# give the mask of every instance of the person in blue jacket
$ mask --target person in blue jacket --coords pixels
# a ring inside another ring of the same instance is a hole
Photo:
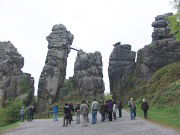
[[[58,121],[58,107],[57,103],[55,103],[54,108],[54,121]]]

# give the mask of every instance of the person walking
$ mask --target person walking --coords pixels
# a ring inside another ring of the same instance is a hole
[[[108,119],[108,109],[107,104],[108,106],[108,102],[107,100],[105,106],[106,104],[105,108],[106,106],[105,113],[105,119]]]
[[[105,102],[101,102],[100,106],[101,120],[103,123],[105,119],[106,108],[106,104],[103,103]]]
[[[135,101],[132,97],[128,103],[128,105],[130,109],[130,114],[131,120],[135,119],[136,115],[135,117],[135,112],[136,108]]]
[[[86,103],[88,106],[88,110],[87,117],[87,121],[89,124],[89,108],[90,108],[87,100]]]
[[[70,117],[70,121],[75,121],[73,119],[74,107],[72,102],[70,102],[69,105],[70,111],[71,109]]]
[[[116,113],[117,111],[116,106],[116,102],[114,100],[113,109],[113,117],[115,121],[116,119]]]
[[[21,122],[24,122],[24,108],[23,106],[20,110],[20,118]]]
[[[96,100],[95,98],[94,101],[93,101],[91,106],[92,116],[92,124],[96,124],[97,118],[97,113],[99,106],[99,104]]]
[[[89,109],[87,103],[86,105],[86,101],[83,100],[81,105],[80,106],[80,112],[82,115],[84,122],[83,126],[88,126],[86,125],[87,119],[87,114]]]
[[[112,121],[112,118],[113,106],[112,100],[108,100],[107,106],[108,114],[109,121]]]
[[[67,127],[70,117],[70,113],[71,111],[68,105],[68,103],[65,103],[65,105],[63,109],[64,111],[63,125],[64,128],[66,126]],[[66,125],[65,123],[66,121]]]
[[[79,124],[80,124],[80,103],[78,101],[75,107],[76,117],[76,123]]]
[[[57,103],[55,103],[54,108],[54,121],[58,121],[58,107]]]
[[[147,112],[149,108],[149,106],[146,100],[144,98],[141,105],[141,110],[143,110],[144,114],[144,118],[147,119],[148,112],[147,114]]]
[[[31,106],[28,106],[27,112],[28,110],[28,116],[27,121],[30,122],[31,122],[31,120],[32,116],[31,118],[32,113],[31,110],[32,112]]]
[[[118,104],[118,106],[119,118],[123,117],[122,116],[122,103],[120,99],[119,99]]]
[[[32,107],[31,105],[31,120],[33,121],[34,109],[33,105]]]

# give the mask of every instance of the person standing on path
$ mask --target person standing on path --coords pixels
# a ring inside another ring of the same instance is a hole
[[[32,116],[31,118],[32,112],[31,113],[32,110],[30,105],[27,110],[28,112],[28,117],[27,121],[30,122],[31,122],[31,120]]]
[[[100,107],[100,111],[99,111],[101,114],[101,119],[102,117],[101,121],[104,122],[105,118],[106,104],[105,106],[104,102],[101,102]]]
[[[76,117],[76,123],[79,124],[80,124],[80,103],[78,101],[75,107]]]
[[[107,106],[108,114],[109,121],[112,121],[112,117],[113,109],[113,104],[112,100],[108,100]]]
[[[99,104],[96,100],[95,98],[94,101],[93,101],[91,106],[92,114],[92,124],[96,124],[97,118],[97,113],[99,106]]]
[[[58,107],[57,103],[55,103],[54,108],[54,121],[58,121]]]
[[[87,114],[89,109],[87,103],[86,105],[86,101],[83,100],[81,106],[80,107],[80,111],[82,115],[84,122],[84,124],[82,125],[87,126],[86,124],[87,120]]]
[[[69,107],[71,111],[70,116],[70,121],[75,121],[73,119],[74,107],[72,102],[69,102]],[[70,122],[70,124],[71,124],[71,123]]]
[[[116,106],[116,102],[114,100],[113,109],[113,117],[115,121],[116,119],[116,113],[117,111]]]
[[[67,127],[70,117],[70,113],[71,111],[68,105],[68,103],[65,103],[65,105],[63,109],[64,110],[64,114],[63,123],[63,127],[67,126],[65,127]],[[65,123],[66,120],[66,125]]]
[[[146,100],[144,98],[141,105],[141,110],[143,110],[144,114],[144,118],[147,119],[147,115],[148,113],[147,112],[149,108],[149,106]]]
[[[119,118],[122,117],[122,103],[120,99],[119,98],[118,105],[119,117]]]
[[[20,110],[20,117],[21,119],[20,118],[21,122],[24,122],[24,108],[23,106]]]
[[[131,120],[135,119],[135,112],[136,108],[135,101],[132,97],[128,103],[128,105],[130,109],[130,114]]]
[[[87,100],[86,103],[88,106],[88,110],[87,117],[87,121],[89,124],[89,108],[90,108]]]

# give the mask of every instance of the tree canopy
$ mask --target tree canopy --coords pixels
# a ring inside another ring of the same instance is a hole
[[[175,15],[168,17],[169,25],[168,26],[170,27],[171,31],[171,33],[175,35],[176,39],[176,41],[180,42],[180,0],[174,0],[174,8],[177,9],[177,13]]]

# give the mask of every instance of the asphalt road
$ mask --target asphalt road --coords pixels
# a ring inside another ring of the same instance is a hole
[[[128,112],[124,110],[123,111],[123,117],[121,118],[117,118],[117,120],[112,120],[114,121],[110,122],[107,120],[105,122],[101,122],[100,119],[100,114],[98,114],[98,117],[97,124],[93,125],[90,123],[86,126],[84,127],[81,120],[81,124],[77,124],[74,120],[71,125],[68,125],[68,127],[62,127],[63,120],[60,117],[58,122],[54,122],[53,119],[49,119],[43,120],[39,119],[35,120],[32,122],[25,122],[20,124],[20,126],[12,130],[5,133],[3,134],[6,135],[180,135],[180,132],[166,127],[163,127],[157,124],[149,122],[146,120],[140,118],[136,118],[136,120],[131,120]],[[89,114],[90,120],[91,123],[91,114]],[[75,121],[75,116],[74,119]]]

